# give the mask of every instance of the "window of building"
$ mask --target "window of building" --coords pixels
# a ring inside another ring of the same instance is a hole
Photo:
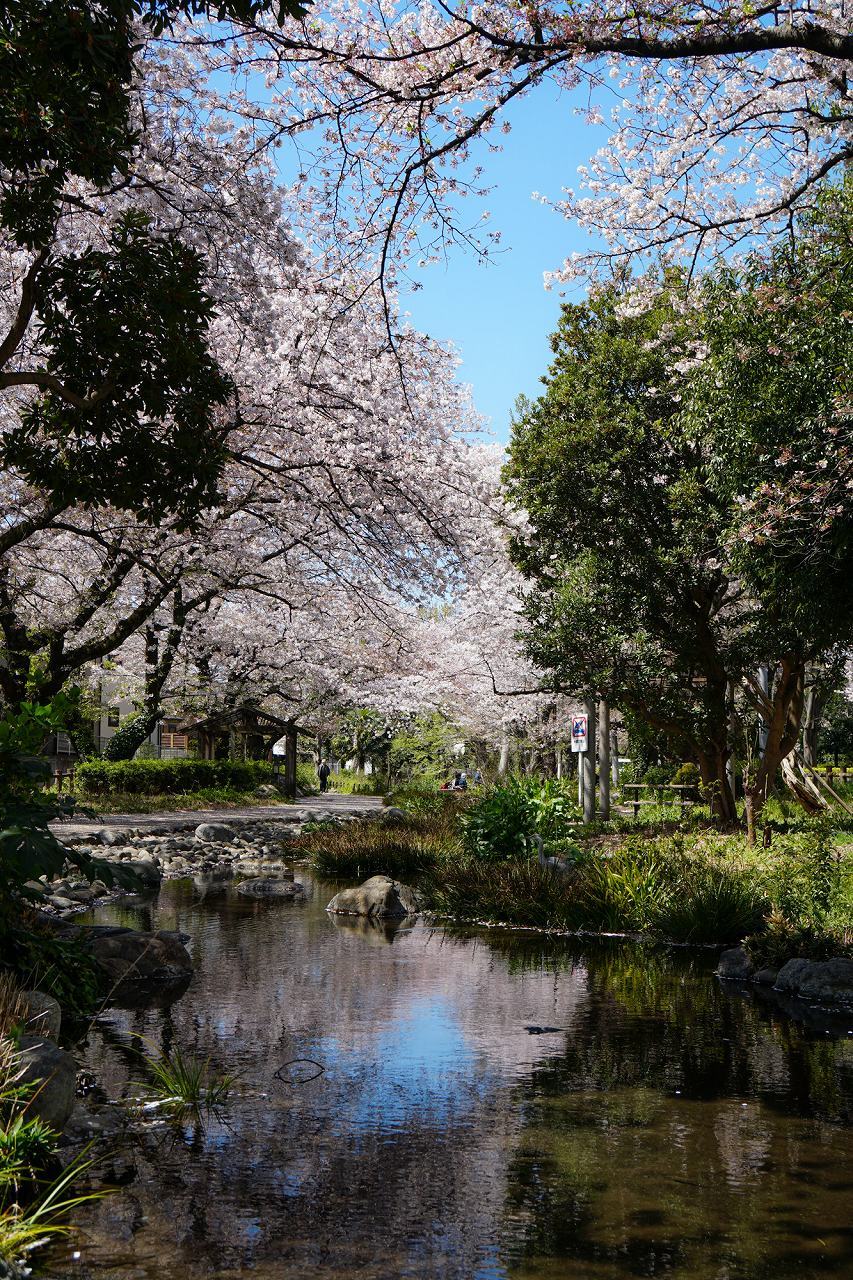
[[[115,706],[109,708],[107,716],[107,725],[111,728],[118,728],[120,725],[120,711],[119,707]]]

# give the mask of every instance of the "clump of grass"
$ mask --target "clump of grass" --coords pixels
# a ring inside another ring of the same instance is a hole
[[[488,864],[474,858],[466,857],[444,864],[438,872],[425,878],[420,887],[430,908],[440,914],[536,927],[566,927],[574,890],[565,875],[532,859]]]
[[[209,1058],[205,1060],[182,1054],[178,1048],[169,1054],[143,1056],[150,1079],[141,1084],[150,1101],[157,1102],[163,1107],[181,1115],[192,1111],[198,1116],[219,1109],[225,1105],[236,1080],[235,1076],[219,1071],[213,1067]]]
[[[18,1262],[40,1245],[47,1243],[53,1237],[72,1234],[73,1228],[63,1220],[70,1212],[84,1204],[103,1198],[112,1193],[112,1189],[106,1188],[75,1194],[71,1193],[72,1183],[93,1168],[94,1161],[87,1159],[85,1150],[41,1194],[26,1204],[21,1203],[21,1181],[25,1172],[24,1167],[0,1167],[0,1260],[9,1263]],[[10,1203],[8,1199],[10,1187],[14,1188],[14,1200]]]
[[[401,879],[421,876],[455,853],[459,846],[453,823],[453,815],[440,813],[429,816],[411,816],[403,823],[373,822],[351,822],[336,828],[305,832],[289,844],[289,852],[306,854],[319,874],[335,878],[356,878],[384,874]]]

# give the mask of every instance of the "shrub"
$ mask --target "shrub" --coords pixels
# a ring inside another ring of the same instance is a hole
[[[359,795],[383,795],[389,790],[390,784],[387,775],[378,773],[370,774],[363,774],[352,772],[343,771],[331,776],[329,780],[331,788],[342,794]]]
[[[561,780],[512,777],[484,792],[460,818],[465,849],[471,856],[487,861],[499,861],[507,858],[528,856],[533,846],[533,835],[538,834],[547,844],[567,836],[580,816],[574,798],[574,788]]]
[[[187,758],[168,760],[137,759],[120,761],[91,760],[80,764],[75,772],[78,785],[89,795],[106,795],[116,792],[131,794],[182,794],[204,789],[219,788],[247,791],[253,790],[263,783],[272,782],[272,765],[264,761],[202,760]]]
[[[804,825],[802,830],[776,837],[767,877],[767,887],[774,904],[783,917],[793,925],[807,930],[822,931],[841,887],[841,865],[837,854],[831,825],[826,818],[817,818]]]
[[[303,763],[301,762],[296,764],[296,782],[297,788],[305,794],[311,794],[316,793],[319,789],[319,779],[317,775],[316,767],[310,763]]]

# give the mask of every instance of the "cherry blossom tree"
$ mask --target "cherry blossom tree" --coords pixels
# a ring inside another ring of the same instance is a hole
[[[350,652],[364,646],[365,628],[387,631],[390,596],[413,606],[444,595],[462,573],[460,523],[480,511],[488,492],[473,451],[459,433],[478,426],[447,351],[399,322],[395,350],[389,349],[380,295],[352,273],[330,277],[320,261],[292,237],[268,163],[251,159],[251,140],[209,118],[188,112],[181,93],[193,71],[184,51],[151,44],[146,55],[146,77],[138,89],[137,117],[145,126],[126,178],[109,197],[76,182],[54,227],[50,253],[64,260],[84,260],[92,243],[105,242],[130,211],[142,211],[157,234],[169,232],[192,251],[210,307],[207,337],[229,391],[211,427],[226,452],[216,498],[188,522],[166,504],[158,514],[38,484],[12,448],[6,451],[0,533],[3,550],[0,614],[3,646],[0,683],[5,701],[17,705],[31,690],[49,696],[86,664],[135,645],[147,717],[155,716],[177,659],[192,636],[212,635],[212,618],[229,619],[238,642],[228,650],[236,663],[266,628],[264,648],[279,647],[276,690],[260,649],[253,660],[256,684],[286,700],[313,626],[328,650],[351,627]],[[0,250],[0,267],[9,285],[2,304],[13,329],[37,254],[29,256],[9,237]],[[8,387],[0,421],[0,441],[15,440],[40,388],[22,383]],[[51,355],[33,313],[18,344],[32,369],[49,370]]]
[[[664,255],[696,260],[790,226],[793,213],[811,200],[826,175],[841,168],[853,155],[849,77],[853,38],[846,0],[796,0],[785,7],[699,0],[686,7],[671,0],[645,7],[593,0],[576,5],[546,3],[454,5],[437,0],[416,4],[339,0],[279,29],[265,19],[219,32],[192,29],[184,36],[208,82],[210,99],[241,119],[259,149],[293,139],[298,151],[296,189],[303,206],[316,210],[316,227],[336,235],[348,253],[369,253],[380,276],[391,280],[403,259],[430,260],[458,240],[487,252],[497,236],[483,223],[484,157],[511,123],[511,104],[547,80],[570,92],[584,122],[610,126],[610,138],[580,174],[580,187],[553,201],[561,213],[578,220],[596,237],[589,251],[557,273],[566,278]],[[472,196],[478,208],[466,219],[463,198]],[[232,77],[233,92],[221,90],[225,77]]]

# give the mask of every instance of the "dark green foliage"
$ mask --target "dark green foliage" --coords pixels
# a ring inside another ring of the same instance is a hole
[[[94,796],[116,792],[130,794],[182,794],[209,788],[225,788],[243,791],[249,791],[264,783],[273,782],[272,765],[264,761],[202,760],[188,758],[171,760],[95,760],[85,762],[78,767],[76,775],[79,785],[86,793]]]
[[[126,718],[116,732],[105,744],[101,758],[106,761],[131,761],[135,753],[150,736],[159,721],[159,708],[144,712],[139,712]]]
[[[576,792],[571,784],[552,779],[512,777],[488,790],[471,804],[460,818],[464,846],[471,855],[486,862],[525,857],[533,846],[533,837],[537,833],[546,844],[565,838],[570,833],[580,816],[575,800]]]
[[[126,171],[136,138],[130,119],[131,84],[139,42],[132,26],[138,17],[156,34],[182,16],[251,21],[263,12],[273,12],[279,21],[305,11],[301,3],[242,0],[177,0],[19,0],[6,0],[0,7],[0,170],[3,174],[0,219],[22,246],[42,246],[50,241],[66,180],[75,175],[101,188]]]
[[[49,779],[48,761],[38,753],[48,733],[56,732],[75,711],[75,697],[60,693],[48,704],[24,702],[16,713],[8,712],[0,718],[0,943],[8,930],[17,924],[20,914],[20,895],[26,896],[23,884],[42,875],[54,876],[61,873],[67,860],[72,861],[90,880],[100,876],[107,884],[133,878],[110,864],[91,857],[77,849],[72,852],[61,844],[48,828],[50,820],[73,811],[73,800],[44,795],[42,788]]]
[[[144,213],[130,211],[92,245],[75,255],[57,255],[51,249],[68,179],[82,179],[98,190],[128,178],[138,137],[131,121],[139,37],[137,19],[157,34],[181,16],[251,21],[261,13],[275,12],[279,19],[304,12],[297,0],[216,0],[8,0],[0,5],[0,223],[21,247],[37,251],[22,287],[18,321],[0,365],[9,363],[30,325],[37,323],[45,360],[37,369],[0,369],[0,387],[35,386],[42,392],[4,437],[3,461],[59,503],[110,504],[156,523],[172,512],[186,525],[215,502],[225,455],[225,429],[214,413],[227,399],[231,387],[207,348],[212,305],[201,283],[201,256],[174,232],[155,232]]]
[[[189,518],[214,500],[225,455],[223,434],[213,416],[229,395],[230,385],[206,347],[213,306],[203,287],[200,255],[176,238],[153,234],[144,215],[129,214],[114,227],[108,246],[46,262],[39,272],[36,307],[49,377],[56,383],[22,412],[19,424],[6,434],[3,449],[4,461],[41,489],[84,504],[111,503],[157,523],[167,510]]]
[[[19,904],[13,919],[7,919],[0,935],[0,951],[4,964],[25,987],[37,987],[54,996],[61,1005],[65,1019],[89,1019],[97,1010],[106,992],[107,986],[104,974],[81,940],[62,938]]]

